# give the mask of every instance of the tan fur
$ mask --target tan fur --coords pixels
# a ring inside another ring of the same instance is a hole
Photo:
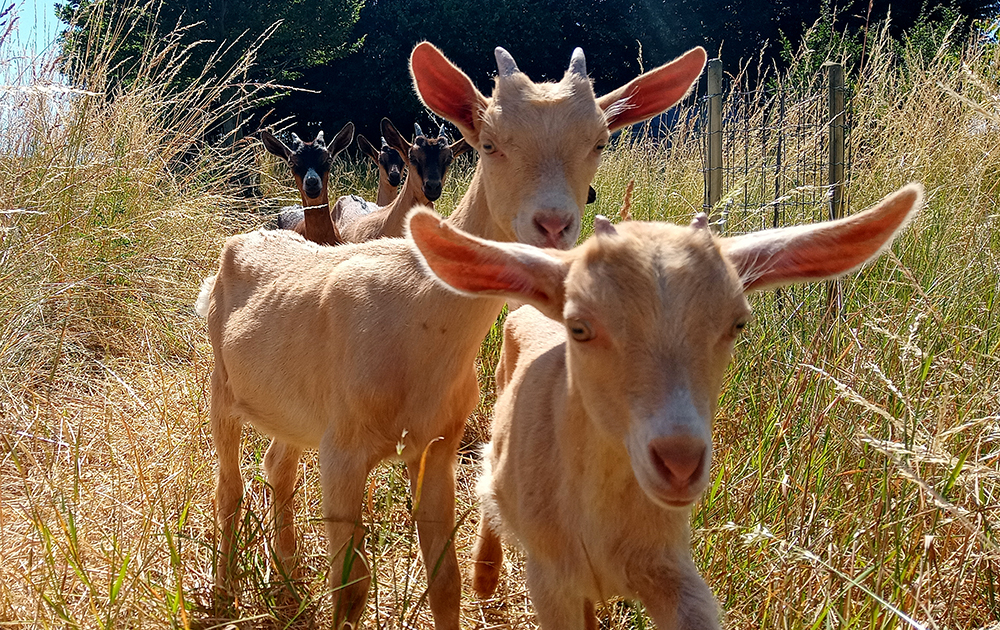
[[[474,557],[473,587],[484,597],[496,588],[502,553],[497,531],[510,531],[526,551],[528,585],[541,628],[566,629],[593,627],[592,604],[617,596],[641,600],[660,630],[719,629],[718,606],[695,567],[690,552],[690,507],[709,483],[712,421],[736,336],[751,314],[744,293],[758,286],[776,286],[810,279],[820,260],[824,277],[839,275],[878,255],[921,206],[921,187],[909,185],[866,212],[835,222],[717,240],[701,220],[687,227],[630,221],[615,227],[602,217],[595,220],[595,236],[570,252],[542,251],[468,237],[429,216],[411,216],[411,238],[438,279],[459,291],[497,295],[528,302],[507,317],[497,379],[498,397],[479,490],[483,512]]]
[[[395,456],[401,442],[413,485],[424,471],[419,503],[414,512],[423,558],[429,574],[429,602],[437,629],[458,630],[460,579],[453,543],[455,456],[464,425],[479,396],[474,360],[480,344],[503,306],[502,298],[464,298],[428,278],[406,239],[389,239],[332,247],[315,245],[284,231],[233,236],[223,248],[218,274],[204,284],[198,310],[206,313],[216,362],[212,380],[211,428],[220,466],[215,505],[221,534],[216,579],[219,590],[231,590],[243,483],[240,473],[240,430],[244,422],[275,438],[264,462],[274,493],[275,553],[289,574],[296,566],[292,503],[296,462],[303,448],[319,448],[323,504],[331,561],[331,584],[336,590],[335,626],[356,625],[364,607],[370,578],[365,559],[361,507],[367,473],[382,459]],[[511,121],[438,51],[425,42],[414,50],[411,66],[422,96],[467,112],[479,106],[488,124],[459,127],[482,153],[482,137],[489,133],[509,144],[502,165],[479,163],[471,186],[448,221],[470,232],[500,240],[550,241],[532,223],[539,213],[557,213],[570,219],[555,243],[567,248],[576,238],[589,184],[601,157],[594,144],[610,132],[587,79],[569,72],[560,87],[538,87],[560,97],[518,104],[504,89],[508,76],[498,82],[508,110],[519,114]],[[705,58],[701,49],[685,57],[680,71],[689,85],[696,79]],[[559,198],[547,196],[553,180],[561,182]],[[464,104],[454,99],[456,90],[471,99]],[[673,72],[677,66],[666,66],[653,72]]]

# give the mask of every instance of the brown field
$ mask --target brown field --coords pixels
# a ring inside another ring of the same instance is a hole
[[[192,307],[201,278],[212,273],[225,236],[263,225],[278,207],[297,198],[284,168],[249,139],[209,149],[198,138],[257,98],[253,89],[235,90],[241,71],[167,98],[162,81],[178,51],[148,51],[141,80],[107,97],[107,56],[97,52],[74,72],[92,94],[57,94],[40,88],[55,72],[43,61],[21,68],[30,89],[0,93],[0,586],[0,627],[310,627],[327,625],[330,614],[315,456],[303,459],[298,521],[309,579],[296,585],[300,600],[289,602],[268,555],[261,462],[267,440],[250,429],[244,432],[244,469],[247,485],[243,595],[228,615],[211,609],[214,459],[208,425],[211,348]],[[726,628],[1000,628],[1000,76],[1000,48],[970,42],[929,59],[893,48],[883,36],[856,82],[851,208],[858,210],[911,179],[927,186],[927,207],[884,257],[844,282],[844,316],[829,316],[822,286],[754,297],[756,318],[738,344],[716,421],[713,485],[693,512],[695,558],[726,613]],[[365,513],[375,585],[366,622],[386,629],[431,625],[403,466],[386,463],[372,475]],[[615,216],[628,180],[636,181],[633,217],[686,222],[703,201],[698,147],[672,150],[624,143],[608,154],[595,183],[599,202],[588,211]],[[458,558],[467,567],[478,515],[473,490],[479,445],[487,438],[498,338],[492,334],[481,351],[483,403],[468,425],[459,474]],[[520,556],[511,547],[497,598],[478,602],[465,584],[463,620],[466,628],[534,627]],[[338,160],[333,192],[374,192],[374,174],[366,163]],[[639,605],[611,600],[601,607],[602,628],[643,628],[648,624]],[[451,177],[439,209],[448,213],[472,176],[469,165]],[[727,230],[750,229],[755,217],[734,216]],[[0,59],[17,64],[14,54],[0,42]]]

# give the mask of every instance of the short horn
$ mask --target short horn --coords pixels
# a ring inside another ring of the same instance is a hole
[[[586,60],[582,48],[578,47],[573,50],[569,67],[570,72],[584,78],[587,78]]]
[[[705,229],[709,227],[708,215],[703,212],[698,212],[693,218],[691,222],[691,227],[698,229]]]
[[[613,224],[604,215],[595,215],[594,224],[595,234],[602,236],[612,236],[617,235],[617,231]]]
[[[516,73],[520,72],[513,57],[502,47],[496,47],[495,54],[499,75],[501,78],[510,76]]]
[[[291,138],[293,145],[293,150],[297,151],[301,147],[304,145],[304,142],[300,139],[298,135],[292,132]]]
[[[381,149],[386,149],[391,148],[388,144],[383,135],[381,138]]]
[[[325,145],[324,132],[320,130],[317,135],[313,143],[319,145]]]
[[[424,135],[418,123],[414,123],[414,130],[415,136],[422,136]]]

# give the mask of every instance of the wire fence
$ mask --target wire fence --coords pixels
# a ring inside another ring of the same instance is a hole
[[[850,200],[846,196],[851,170],[850,132],[851,122],[850,94],[844,84],[842,66],[832,64],[806,85],[791,86],[775,82],[763,87],[748,88],[743,81],[726,80],[717,59],[709,63],[708,92],[698,100],[699,123],[695,135],[699,142],[705,179],[705,210],[720,233],[739,233],[796,223],[817,221],[847,214]]]

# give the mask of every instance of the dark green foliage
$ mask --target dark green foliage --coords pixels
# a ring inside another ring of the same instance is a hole
[[[147,37],[165,37],[179,25],[188,25],[178,46],[208,39],[194,48],[176,82],[181,86],[195,79],[222,42],[233,46],[215,66],[220,72],[274,24],[283,20],[260,50],[251,80],[277,81],[316,92],[278,93],[270,105],[255,111],[250,129],[291,119],[293,130],[306,138],[353,120],[360,132],[377,138],[379,121],[385,115],[406,129],[415,121],[427,125],[429,117],[415,95],[408,72],[408,56],[415,43],[427,39],[441,48],[487,94],[495,69],[493,48],[505,46],[534,80],[560,79],[575,46],[584,48],[597,93],[603,93],[697,45],[705,46],[711,56],[722,56],[727,71],[735,73],[742,63],[767,70],[786,65],[807,34],[810,63],[796,65],[810,74],[835,53],[856,69],[864,58],[866,35],[890,16],[892,34],[901,41],[905,32],[914,46],[941,40],[939,31],[958,20],[956,40],[961,42],[974,20],[996,12],[995,0],[947,0],[943,6],[931,0],[890,4],[888,0],[852,0],[836,5],[829,1],[761,0],[756,2],[673,0],[402,0],[210,0],[155,0],[147,5],[119,4],[117,11],[131,11],[135,26],[116,53],[116,80],[128,81]],[[65,59],[81,58],[91,45],[86,27],[74,26],[64,36]],[[103,19],[94,0],[71,0],[57,10],[66,23],[78,9],[85,20]]]
[[[333,129],[351,119],[362,133],[375,134],[381,117],[388,116],[404,127],[415,121],[426,123],[428,115],[414,94],[408,72],[408,58],[414,44],[425,39],[437,45],[488,95],[495,70],[493,47],[504,46],[516,59],[520,68],[536,80],[560,78],[575,46],[584,48],[597,93],[603,93],[697,45],[705,46],[711,56],[721,55],[728,70],[735,71],[741,61],[756,67],[759,58],[764,68],[783,64],[781,40],[798,43],[808,27],[820,20],[809,43],[825,50],[848,47],[852,56],[860,59],[864,25],[886,19],[889,3],[884,0],[868,1],[856,0],[835,8],[826,0],[803,3],[790,0],[763,0],[749,5],[743,2],[695,2],[691,0],[490,0],[478,4],[460,0],[368,0],[350,39],[363,42],[357,53],[306,71],[296,85],[315,90],[321,94],[298,94],[277,103],[268,120],[292,117],[301,125],[311,124]],[[898,35],[919,23],[929,25],[941,15],[915,2],[892,10],[893,31]],[[994,9],[988,0],[954,1],[951,15],[978,18]],[[815,54],[821,64],[826,55]]]
[[[937,54],[948,31],[952,31],[950,42],[957,49],[966,41],[975,21],[998,9],[997,5],[987,2],[953,2],[941,4],[913,3],[890,7],[883,3],[850,3],[847,9],[832,4],[830,0],[820,0],[818,16],[802,36],[791,37],[782,25],[780,63],[785,66],[794,65],[796,69],[792,82],[803,86],[820,73],[822,65],[827,61],[844,63],[849,77],[855,78],[864,64],[869,42],[888,19],[889,32],[897,43],[898,53],[908,46],[919,52],[918,58],[927,63]],[[793,59],[801,54],[801,63],[792,64]],[[848,12],[855,9],[865,9],[862,13]]]
[[[131,32],[122,34],[115,55],[115,75],[112,82],[134,81],[139,59],[149,40],[171,38],[178,28],[184,29],[177,35],[180,50],[189,47],[189,59],[175,79],[179,89],[199,79],[203,70],[211,64],[213,74],[225,74],[257,40],[274,28],[258,51],[250,80],[286,82],[300,77],[304,70],[345,56],[358,46],[348,35],[357,18],[363,0],[157,0],[146,3],[132,1],[109,3],[92,0],[70,0],[56,7],[58,18],[69,26],[62,36],[63,58],[69,63],[86,60],[108,45],[108,41],[91,41],[92,33],[107,34],[107,29],[95,29],[93,21],[107,22],[114,15],[126,14],[132,26]]]

